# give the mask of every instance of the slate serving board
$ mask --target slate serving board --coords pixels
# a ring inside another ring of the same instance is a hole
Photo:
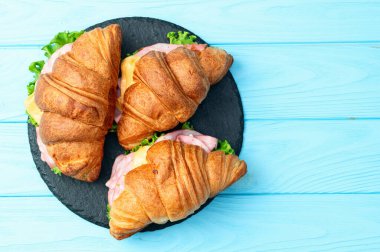
[[[107,133],[104,149],[104,158],[102,164],[102,168],[99,179],[95,182],[89,183],[78,181],[64,175],[60,176],[54,174],[50,169],[46,163],[41,161],[40,154],[36,140],[36,134],[34,126],[28,124],[28,129],[29,141],[33,159],[40,174],[50,190],[64,205],[76,214],[85,219],[93,223],[103,227],[109,228],[108,221],[106,214],[107,196],[108,189],[105,185],[109,178],[111,173],[113,162],[118,155],[124,152],[122,148],[118,143],[116,133]],[[195,129],[199,132],[217,137],[220,139],[226,139],[230,142],[236,153],[240,153],[243,138],[244,120],[241,99],[235,82],[230,72],[216,85],[211,88],[207,97],[199,107],[196,113],[190,120]],[[122,59],[126,57],[127,53],[131,53],[140,48],[160,42],[168,43],[166,34],[171,31],[188,31],[187,29],[163,20],[143,17],[129,17],[110,20],[97,24],[86,29],[88,31],[97,27],[104,27],[110,24],[120,24],[122,32],[122,44],[121,50]],[[152,224],[142,231],[150,231],[164,228],[180,222],[168,223],[164,225],[160,225]],[[205,43],[198,35],[197,43]],[[200,209],[204,208],[212,200],[208,200]]]

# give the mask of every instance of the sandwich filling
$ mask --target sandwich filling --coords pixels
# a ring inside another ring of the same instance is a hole
[[[130,171],[142,165],[147,163],[146,156],[148,151],[151,146],[143,146],[138,151],[125,155],[119,155],[116,159],[112,168],[112,173],[110,179],[105,185],[109,188],[108,195],[108,200],[110,207],[112,204],[118,197],[124,189],[124,179],[126,174]],[[205,135],[193,130],[178,130],[159,137],[156,141],[156,143],[161,141],[168,140],[181,142],[187,144],[195,145],[200,147],[208,153],[217,147],[218,139],[214,137]]]
[[[72,47],[72,43],[70,43],[65,45],[52,54],[42,69],[41,74],[46,74],[51,73],[55,62],[58,57],[65,54],[70,51]],[[25,102],[25,106],[28,113],[33,117],[35,121],[39,124],[43,113],[36,104],[34,100],[34,93],[30,94]],[[36,127],[36,134],[37,142],[39,149],[41,153],[41,160],[47,163],[51,169],[56,166],[56,165],[52,157],[48,153],[46,145],[43,143],[39,133],[39,127]],[[35,84],[38,85],[38,82]]]
[[[51,56],[43,67],[41,71],[41,74],[47,74],[52,72],[53,66],[57,58],[65,54],[70,51],[72,47],[72,43],[70,43],[65,45],[52,54]],[[39,125],[43,113],[39,108],[35,102],[34,97],[34,92],[28,96],[24,103],[27,112],[38,124]],[[38,84],[38,80],[36,84],[37,85]]]

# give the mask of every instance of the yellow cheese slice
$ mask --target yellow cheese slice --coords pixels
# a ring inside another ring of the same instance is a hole
[[[41,119],[43,112],[44,111],[41,111],[35,102],[34,97],[34,93],[32,93],[32,94],[28,96],[26,100],[24,101],[24,105],[28,114],[39,124],[40,124]]]
[[[122,62],[121,67],[122,75],[120,85],[120,97],[119,97],[116,105],[119,110],[122,111],[122,107],[124,94],[128,87],[129,87],[135,83],[133,79],[133,74],[136,62],[140,59],[140,57],[136,55],[131,55],[133,56],[126,57]]]
[[[146,155],[147,157],[147,153],[148,149],[152,146],[144,146],[139,149],[139,150],[134,153],[132,164],[132,169],[136,168],[144,164],[147,164]]]

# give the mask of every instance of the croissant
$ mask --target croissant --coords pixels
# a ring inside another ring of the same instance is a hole
[[[124,189],[113,202],[110,211],[110,233],[117,239],[125,239],[152,223],[163,224],[169,221],[173,222],[187,217],[196,211],[209,198],[213,197],[243,176],[247,170],[246,163],[233,154],[227,155],[221,151],[213,151],[208,153],[201,147],[176,141],[164,140],[153,145],[147,151],[145,164],[131,170],[124,176]]]
[[[198,106],[205,98],[211,85],[215,84],[221,80],[227,72],[233,61],[232,56],[222,49],[195,44],[187,47],[175,45],[176,49],[171,50],[167,53],[156,50],[168,51],[167,48],[174,45],[157,44],[152,46],[151,51],[143,49],[135,56],[131,56],[125,59],[122,64],[122,90],[121,94],[122,114],[118,126],[118,135],[119,143],[126,149],[130,149],[139,144],[143,139],[151,137],[153,133],[157,131],[162,132],[173,128],[180,123],[187,121],[195,112]],[[146,53],[140,59],[140,52]]]
[[[48,165],[58,167],[62,173],[76,179],[91,182],[96,180],[100,173],[104,141],[107,131],[112,125],[114,114],[116,98],[116,90],[118,79],[120,60],[121,32],[119,25],[111,25],[103,29],[97,28],[83,34],[71,45],[65,49],[66,53],[61,52],[49,59],[55,62],[50,62],[45,66],[37,83],[35,94],[35,101],[38,107],[43,111],[38,132],[42,142],[39,149],[47,149],[47,154],[52,161]]]

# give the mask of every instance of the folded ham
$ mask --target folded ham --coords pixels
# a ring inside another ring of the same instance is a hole
[[[54,168],[56,166],[55,162],[48,152],[47,149],[46,145],[42,142],[39,131],[39,127],[36,127],[36,137],[38,146],[41,153],[41,160],[45,162],[49,165],[50,168]]]
[[[173,128],[181,122],[187,121],[195,112],[198,106],[205,98],[211,85],[218,83],[227,72],[233,61],[233,57],[223,50],[205,45],[194,44],[190,45],[175,45],[159,43],[142,49],[135,55],[128,57],[122,62],[122,76],[120,86],[120,96],[117,106],[122,112],[118,126],[118,135],[119,143],[126,149],[130,149],[137,145],[145,138],[149,138],[157,131],[166,131]]]
[[[137,152],[126,155],[121,155],[116,158],[110,179],[106,184],[109,188],[108,200],[111,207],[110,214],[110,233],[117,239],[127,238],[152,223],[163,224],[169,221],[175,221],[185,218],[196,211],[208,198],[213,197],[244,175],[247,169],[246,164],[235,155],[226,155],[221,151],[213,151],[217,144],[217,138],[206,136],[191,130],[180,130],[168,134],[158,139],[154,145],[140,148]]]
[[[52,72],[54,64],[58,57],[59,57],[71,51],[72,45],[72,43],[70,43],[65,45],[52,54],[51,56],[46,63],[41,71],[41,74],[48,74]],[[56,167],[56,163],[55,162],[48,152],[46,146],[43,142],[40,135],[39,130],[40,132],[38,125],[36,128],[36,137],[38,146],[41,153],[41,160],[45,162],[49,165],[50,169]],[[40,123],[40,119],[38,122]]]
[[[205,44],[191,44],[187,45],[173,44],[162,43],[159,43],[143,48],[136,53],[136,56],[141,57],[152,51],[156,51],[166,53],[168,53],[180,47],[184,47],[190,50],[197,51],[202,51],[208,46]]]

